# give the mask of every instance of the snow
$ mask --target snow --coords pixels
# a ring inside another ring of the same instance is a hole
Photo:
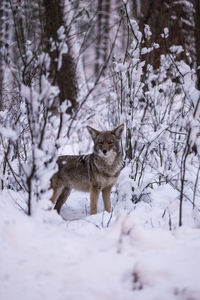
[[[69,53],[74,59],[77,73],[79,113],[72,116],[64,114],[70,103],[68,99],[59,106],[58,115],[52,109],[59,93],[58,87],[52,85],[51,62],[50,56],[31,40],[26,42],[26,54],[24,58],[28,69],[19,59],[19,65],[15,63],[16,57],[10,66],[5,60],[4,85],[5,110],[0,112],[2,126],[0,130],[1,140],[2,172],[0,198],[0,300],[24,299],[29,300],[75,300],[79,299],[92,300],[130,300],[200,300],[199,276],[200,272],[200,217],[199,200],[200,194],[198,185],[199,171],[199,154],[188,153],[185,169],[186,173],[183,177],[183,159],[188,140],[190,147],[200,145],[199,128],[200,105],[199,92],[195,87],[196,71],[184,62],[175,57],[183,51],[183,46],[170,46],[170,54],[162,55],[158,73],[149,65],[144,69],[145,60],[140,56],[160,47],[153,40],[149,48],[143,47],[144,37],[140,31],[137,20],[133,18],[115,34],[119,15],[113,3],[110,10],[115,12],[111,18],[110,47],[115,36],[117,47],[108,55],[114,59],[108,65],[107,72],[97,80],[93,76],[95,47],[92,46],[93,34],[81,32],[92,20],[93,13],[86,4],[82,4],[82,11],[77,11],[68,0],[64,6],[65,27],[61,26],[57,31],[57,39],[50,38],[51,51],[58,50],[59,54],[56,59],[58,72],[62,67],[63,57]],[[102,198],[99,199],[98,214],[89,216],[89,195],[74,191],[70,195],[59,216],[49,200],[53,191],[48,189],[51,176],[56,172],[56,159],[58,154],[84,154],[92,151],[92,144],[85,126],[90,125],[105,131],[122,122],[126,125],[125,136],[122,142],[127,164],[130,158],[127,149],[129,141],[132,150],[133,160],[122,170],[117,184],[112,191],[112,213],[104,212]],[[184,190],[182,218],[183,226],[179,228],[180,185],[182,179],[184,183]],[[151,38],[151,28],[146,23],[144,30],[146,40]],[[31,217],[26,216],[28,195],[31,197]],[[29,85],[22,84],[21,79],[26,79],[26,71],[32,81]],[[169,37],[169,28],[164,28],[161,36],[165,39]],[[136,0],[137,16],[141,9],[139,0]],[[130,36],[127,43],[125,34],[126,26],[129,30]],[[10,37],[8,45],[15,45],[16,39]],[[123,0],[125,8],[130,11],[128,1]],[[4,49],[4,57],[12,60],[7,54],[8,49]],[[40,76],[35,70],[44,70]],[[37,27],[36,33],[40,41],[40,34]],[[30,178],[30,186],[26,185]]]
[[[182,46],[176,46],[174,45],[170,47],[170,51],[173,53],[179,54],[183,52],[184,52],[184,50]]]
[[[17,135],[15,131],[10,128],[1,127],[0,130],[0,134],[1,134],[5,137],[12,140],[12,141],[16,141],[17,137]]]
[[[163,38],[168,38],[169,34],[169,31],[167,27],[165,27],[163,31],[165,33],[161,34],[162,39]]]
[[[144,24],[144,30],[145,38],[149,39],[151,37],[152,33],[150,29],[150,26],[148,24]]]
[[[200,292],[199,280],[200,272],[200,229],[187,221],[191,216],[191,209],[188,203],[185,204],[184,226],[180,228],[176,226],[177,222],[177,210],[171,206],[178,204],[177,195],[169,185],[153,190],[150,203],[141,202],[135,205],[129,200],[130,204],[127,209],[127,200],[116,201],[114,190],[112,196],[113,210],[111,214],[103,211],[102,198],[99,202],[99,210],[97,215],[89,216],[89,201],[88,194],[73,192],[63,208],[61,217],[53,210],[37,214],[33,217],[27,217],[14,200],[24,201],[22,194],[6,190],[2,191],[0,195],[0,242],[1,246],[0,255],[0,299],[5,300],[24,299],[28,300],[53,299],[61,300],[70,299],[98,300],[103,299],[111,300],[115,299],[154,300],[160,299],[165,300],[189,299],[200,300]],[[168,208],[171,215],[174,230],[169,230],[167,217],[162,214]],[[124,178],[129,171],[125,170],[120,179],[119,186],[123,189]]]

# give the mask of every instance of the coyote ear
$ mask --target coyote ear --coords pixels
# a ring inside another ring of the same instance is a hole
[[[121,138],[124,128],[124,124],[122,124],[120,125],[111,132],[119,139]]]
[[[93,140],[95,140],[97,136],[98,136],[100,132],[97,130],[89,126],[87,126],[87,128]]]

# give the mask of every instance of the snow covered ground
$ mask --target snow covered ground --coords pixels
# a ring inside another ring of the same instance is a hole
[[[198,218],[195,219],[189,204],[184,203],[184,227],[177,228],[178,218],[178,202],[176,193],[167,185],[152,192],[151,202],[141,202],[134,206],[130,200],[115,202],[115,196],[113,192],[113,213],[109,214],[103,211],[103,207],[100,199],[98,215],[88,216],[89,206],[88,194],[73,192],[68,202],[62,210],[63,219],[53,211],[49,211],[30,217],[26,216],[16,203],[16,199],[20,200],[21,194],[3,190],[0,195],[0,300],[41,300],[45,299],[52,300],[130,300],[200,300],[200,229]]]

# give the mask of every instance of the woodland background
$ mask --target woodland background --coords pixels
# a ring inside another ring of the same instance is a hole
[[[195,211],[199,211],[200,191],[199,173],[200,169],[200,133],[199,129],[200,101],[200,2],[196,0],[134,0],[130,1],[106,0],[86,0],[82,1],[54,0],[2,0],[0,8],[0,146],[1,190],[11,190],[25,194],[25,203],[19,205],[30,216],[40,201],[45,209],[49,205],[46,201],[50,198],[49,181],[56,168],[56,159],[59,154],[78,153],[87,153],[93,148],[85,128],[89,124],[98,129],[109,129],[121,123],[125,124],[125,132],[122,145],[125,164],[128,170],[128,179],[130,183],[128,195],[132,202],[150,201],[151,190],[168,183],[179,195],[179,217],[177,224],[182,225],[182,209],[184,201],[189,202]],[[127,195],[123,194],[121,199]]]
[[[0,300],[24,299],[29,300],[103,300],[200,300],[199,280],[200,276],[200,0],[194,0],[42,0],[0,0],[0,248]],[[52,209],[50,179],[57,169],[56,160],[59,155],[72,154],[86,154],[91,152],[93,144],[85,126],[89,125],[99,130],[111,129],[121,123],[125,124],[122,145],[124,166],[111,196],[112,208],[111,214],[104,211],[101,195],[98,204],[98,214],[89,216],[89,194],[73,191],[59,214]]]

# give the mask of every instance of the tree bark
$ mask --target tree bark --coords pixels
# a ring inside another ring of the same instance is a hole
[[[197,68],[200,67],[200,1],[198,0],[194,0],[195,14],[195,41],[196,59],[196,63],[197,69],[196,67],[197,79],[197,89],[200,90],[200,69]]]
[[[59,43],[57,30],[63,25],[65,27],[63,19],[63,4],[62,0],[44,0],[43,3],[45,11],[45,16],[44,33],[47,39],[46,42],[46,50],[49,54],[51,58],[50,76],[53,84],[58,86],[60,91],[59,96],[60,105],[64,100],[69,100],[71,103],[66,112],[70,114],[77,108],[77,83],[75,71],[75,65],[72,56],[70,52],[70,45],[67,41],[69,52],[62,55],[62,65],[58,70],[58,64],[59,54],[58,43]],[[52,42],[56,44],[52,51]]]
[[[95,73],[97,77],[100,71],[101,71],[101,67],[103,67],[104,63],[105,63],[108,56],[108,52],[109,44],[108,42],[109,38],[109,34],[110,28],[109,30],[110,6],[110,0],[98,0],[98,5],[97,26],[97,31],[96,50]]]
[[[194,49],[191,45],[195,46],[194,45],[194,26],[193,5],[192,1],[185,3],[180,0],[175,1],[171,0],[141,0],[141,6],[139,11],[137,8],[137,1],[133,0],[132,13],[135,18],[139,20],[140,31],[144,32],[144,24],[149,24],[152,34],[151,38],[147,41],[145,41],[145,46],[150,48],[153,42],[157,43],[161,46],[145,56],[145,60],[152,65],[155,69],[159,68],[160,64],[160,56],[163,54],[167,54],[170,46],[175,45],[181,45],[185,51],[179,54],[178,59],[182,59],[191,66],[192,62],[192,58],[195,56]],[[167,39],[167,48],[165,40],[161,36],[165,27],[169,28],[169,39]],[[199,6],[199,2],[198,0],[196,2]]]

